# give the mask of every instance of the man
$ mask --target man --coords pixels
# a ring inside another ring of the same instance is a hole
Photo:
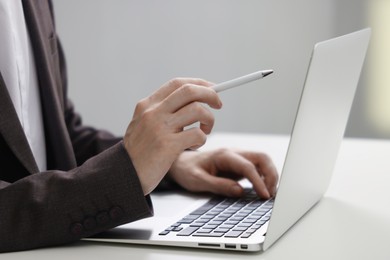
[[[153,210],[149,195],[157,186],[175,184],[191,191],[205,191],[232,196],[240,196],[243,190],[235,180],[244,177],[250,180],[259,196],[269,197],[274,194],[277,181],[277,173],[271,160],[264,154],[247,151],[218,150],[206,152],[192,151],[205,143],[207,134],[211,132],[214,121],[212,113],[199,103],[204,103],[215,109],[221,108],[221,102],[216,92],[209,88],[212,84],[202,79],[186,78],[173,79],[165,84],[154,93],[137,104],[134,114],[123,138],[115,137],[108,132],[84,126],[67,95],[66,68],[63,54],[55,29],[51,2],[47,0],[0,0],[0,152],[1,164],[0,177],[0,252],[23,250],[72,242],[122,224],[152,216]],[[184,129],[195,122],[200,122],[199,127]]]

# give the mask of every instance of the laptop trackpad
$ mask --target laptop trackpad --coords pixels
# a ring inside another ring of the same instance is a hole
[[[191,212],[190,210],[195,208],[200,205],[206,202],[210,197],[197,194],[190,194],[187,192],[183,192],[177,191],[179,192],[160,192],[152,193],[151,198],[152,196],[152,201],[154,209],[154,217],[171,218],[180,215]]]

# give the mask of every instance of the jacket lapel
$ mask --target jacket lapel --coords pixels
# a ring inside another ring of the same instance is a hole
[[[57,37],[55,31],[51,2],[44,0],[22,0],[26,22],[28,29],[35,58],[36,69],[38,77],[40,91],[45,132],[48,169],[54,169],[67,170],[76,166],[76,162],[71,141],[67,129],[66,122],[64,116],[64,86],[62,84],[59,63],[59,56],[57,42]]]
[[[9,146],[16,156],[27,170],[32,174],[38,172],[38,168],[27,140],[13,105],[4,81],[0,71],[0,133]]]

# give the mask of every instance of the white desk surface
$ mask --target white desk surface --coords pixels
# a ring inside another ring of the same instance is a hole
[[[139,260],[148,259],[168,260],[217,259],[225,260],[232,259],[327,259],[390,259],[390,141],[346,138],[342,144],[331,184],[325,196],[321,201],[266,252],[254,253],[182,248],[105,243],[81,241],[69,245],[21,252],[0,254],[0,259],[12,260],[27,259],[51,260],[72,259],[135,259]],[[209,149],[229,144],[234,147],[243,147],[266,151],[275,158],[275,163],[279,166],[283,161],[288,141],[287,136],[218,133],[210,136],[204,149]],[[258,141],[253,142],[254,138]]]

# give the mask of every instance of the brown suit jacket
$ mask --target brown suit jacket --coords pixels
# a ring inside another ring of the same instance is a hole
[[[130,159],[120,139],[106,132],[83,126],[80,118],[67,97],[67,90],[65,60],[55,29],[51,2],[47,0],[22,0],[35,58],[41,97],[45,131],[48,168],[47,172],[39,172],[33,156],[0,72],[0,252],[22,250],[71,242],[119,225],[152,215],[152,207],[149,197],[144,197],[137,175]]]

